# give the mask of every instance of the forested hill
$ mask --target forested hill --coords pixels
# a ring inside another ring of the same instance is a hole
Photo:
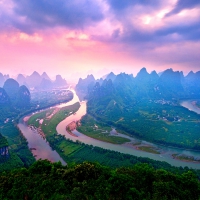
[[[0,132],[0,164],[5,162],[9,158],[8,143],[5,137],[4,138]]]
[[[89,75],[84,79],[80,78],[78,83],[76,86],[76,90],[82,94],[84,93],[87,99],[88,92],[89,94],[94,88],[95,84],[100,83],[98,84],[106,86],[106,81],[111,80],[117,91],[122,93],[130,91],[132,96],[136,97],[145,98],[155,98],[159,99],[162,98],[166,99],[177,98],[200,98],[200,72],[195,73],[191,71],[188,75],[184,76],[182,71],[173,71],[172,69],[168,69],[162,72],[160,76],[154,71],[148,73],[144,67],[139,72],[135,78],[131,75],[123,73],[116,75],[112,72],[106,76],[102,79],[95,80],[93,76]]]
[[[75,200],[79,199],[84,200],[109,200],[128,200],[139,199],[154,200],[170,200],[174,199],[181,200],[185,199],[190,200],[198,200],[200,197],[200,183],[196,176],[190,171],[180,174],[175,174],[162,169],[157,169],[157,170],[146,164],[135,165],[129,168],[125,167],[114,169],[109,168],[96,163],[85,162],[71,167],[63,166],[59,163],[51,163],[48,161],[41,161],[39,160],[28,168],[17,169],[13,171],[0,174],[0,198],[12,200],[13,199],[38,199],[67,200],[65,199]]]
[[[200,123],[199,125],[200,116],[180,106],[179,101],[183,98],[187,99],[200,98],[200,72],[195,73],[191,72],[186,76],[181,72],[170,69],[165,70],[160,76],[154,71],[149,74],[144,67],[136,76],[123,73],[116,75],[112,73],[103,79],[95,80],[88,77],[84,79],[85,85],[82,89],[82,93],[85,92],[85,97],[87,100],[87,109],[88,113],[95,118],[104,122],[111,126],[115,127],[119,130],[148,141],[166,145],[192,149],[196,149],[200,150],[200,144],[199,135]],[[75,87],[79,90],[79,84]]]
[[[0,88],[0,107],[8,106],[12,105],[13,106],[22,107],[26,107],[30,105],[31,96],[29,91],[27,87],[24,85],[19,86],[19,83],[15,80],[11,78],[10,78],[6,80],[3,86],[3,88]]]

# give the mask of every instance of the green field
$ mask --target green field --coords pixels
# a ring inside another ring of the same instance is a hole
[[[74,113],[79,109],[80,105],[80,103],[75,103],[75,104],[65,107],[62,108],[57,112],[49,119],[45,119],[42,125],[42,129],[44,133],[45,133],[47,137],[54,135],[56,132],[57,134],[56,129],[57,125],[63,120],[70,115],[70,111],[72,115]]]
[[[139,150],[151,153],[156,154],[160,154],[160,152],[156,149],[154,147],[148,146],[139,146],[138,148]]]
[[[39,126],[39,119],[43,119],[47,116],[45,115],[49,115],[53,113],[54,109],[52,108],[53,109],[49,109],[35,114],[30,117],[28,121],[28,125],[33,125],[33,126],[38,128]]]
[[[88,103],[88,113],[95,118],[108,126],[112,126],[116,128],[119,132],[128,134],[144,140],[169,146],[173,146],[183,148],[193,149],[200,150],[200,140],[199,136],[200,124],[200,115],[197,114],[183,107],[178,105],[178,103],[168,102],[163,100],[165,104],[160,103],[159,101],[147,100],[138,100],[137,102],[129,105],[124,105],[119,108],[118,106],[112,107],[109,105],[102,110],[102,107],[97,104]]]
[[[78,150],[83,146],[72,143],[70,143],[62,136],[57,134],[56,128],[58,124],[68,116],[74,113],[79,109],[80,105],[79,103],[76,103],[70,106],[64,107],[58,110],[57,111],[51,118],[48,118],[48,116],[52,114],[55,110],[56,108],[51,109],[37,113],[31,117],[28,121],[28,124],[37,127],[39,126],[38,119],[44,119],[44,120],[41,127],[44,133],[52,148],[57,150],[58,152],[59,153],[63,155],[63,156],[68,155]]]
[[[77,128],[78,131],[90,137],[103,141],[116,144],[122,144],[126,142],[129,142],[130,140],[126,138],[110,135],[111,127],[99,122],[89,115],[88,114],[84,116],[83,117],[81,120],[81,126]]]
[[[77,163],[81,163],[86,160],[92,162],[98,162],[104,165],[109,166],[113,168],[117,167],[128,166],[130,167],[137,163],[148,163],[157,169],[159,168],[163,168],[173,172],[179,172],[188,171],[188,168],[181,168],[173,167],[169,164],[165,162],[161,162],[157,161],[147,158],[138,157],[127,154],[121,154],[123,153],[113,151],[90,145],[87,145],[78,141],[74,142],[55,132],[57,124],[65,118],[71,111],[75,112],[79,107],[79,102],[71,106],[63,108],[58,112],[49,120],[44,122],[49,125],[42,126],[44,131],[46,135],[46,139],[47,139],[51,147],[57,151],[63,159],[67,162],[68,166],[72,166]],[[94,123],[100,127],[105,125],[104,124]],[[200,175],[200,170],[195,170],[196,173]],[[105,126],[108,131],[111,128]],[[147,150],[145,151],[150,151],[149,147]]]
[[[25,107],[17,107],[12,104],[6,105],[0,104],[0,133],[5,137],[7,141],[0,141],[0,147],[4,146],[5,144],[8,145],[10,155],[9,159],[1,159],[0,171],[13,169],[19,167],[26,167],[31,165],[35,160],[35,159],[30,150],[26,139],[18,128],[17,124],[20,118],[38,110],[44,109],[57,104],[71,100],[73,97],[73,93],[69,91],[63,90],[57,89],[59,90],[45,91],[38,91],[31,94],[32,98],[30,104]],[[39,117],[35,114],[31,119],[34,126],[38,127],[40,122],[35,120]],[[42,114],[45,115],[44,111]],[[42,113],[37,113],[40,115]]]

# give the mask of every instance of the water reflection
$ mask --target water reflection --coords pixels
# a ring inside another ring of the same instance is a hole
[[[47,141],[41,137],[35,129],[28,127],[26,123],[21,119],[19,124],[18,125],[18,126],[27,140],[28,142],[28,147],[33,150],[31,150],[36,159],[36,160],[43,159],[47,159],[53,162],[56,162],[61,161],[62,165],[66,165],[66,163],[55,150],[52,150]]]

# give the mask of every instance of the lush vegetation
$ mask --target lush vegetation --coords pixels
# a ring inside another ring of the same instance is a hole
[[[102,200],[122,200],[126,199],[167,200],[178,199],[198,200],[200,197],[200,184],[195,174],[190,171],[180,174],[172,173],[162,169],[156,169],[146,164],[135,165],[130,167],[123,167],[114,169],[95,163],[86,162],[69,167],[60,165],[62,163],[51,163],[47,160],[43,161],[39,160],[28,168],[17,169],[10,172],[0,174],[0,199],[7,199],[52,199],[67,200],[65,199],[78,200],[76,199],[87,200],[97,199]]]
[[[87,145],[78,141],[74,142],[65,138],[64,136],[58,135],[56,131],[56,127],[60,121],[70,114],[74,113],[79,107],[79,103],[73,104],[75,105],[65,107],[56,112],[51,118],[48,118],[49,114],[55,112],[51,110],[47,110],[40,113],[34,114],[38,117],[33,116],[30,118],[28,123],[32,122],[32,125],[37,125],[38,119],[43,119],[40,117],[46,116],[43,122],[41,127],[51,147],[56,150],[67,163],[80,163],[85,161],[85,160],[93,162],[98,162],[104,165],[111,167],[130,166],[137,163],[148,163],[157,168],[163,168],[169,170],[176,171],[178,168],[173,167],[165,162],[160,162],[152,160],[147,158],[143,158],[121,153],[92,146],[93,145]],[[147,151],[154,151],[154,149],[144,149]],[[180,167],[181,171],[189,168],[184,169]],[[100,125],[104,124],[97,124]]]
[[[35,159],[32,154],[28,147],[28,144],[26,139],[20,131],[17,126],[12,123],[7,123],[4,127],[3,132],[2,132],[4,136],[5,136],[8,141],[9,145],[9,147],[20,159],[23,162],[24,166],[28,166],[34,162],[35,160]]]
[[[200,100],[196,101],[195,100],[196,106],[200,108]]]
[[[103,110],[95,104],[95,106],[88,103],[88,112],[101,121],[115,127],[121,131],[152,142],[159,143],[166,145],[170,145],[178,147],[196,149],[200,150],[200,144],[199,133],[200,125],[199,121],[200,119],[200,115],[197,114],[177,105],[167,104],[162,104],[156,101],[143,100],[141,101],[137,101],[133,104],[122,109],[120,115],[117,106],[108,108],[108,105],[105,110]]]
[[[0,172],[7,171],[8,171],[19,168],[24,167],[24,164],[20,158],[16,153],[11,150],[9,150],[9,157],[1,156],[0,157]],[[32,161],[31,165],[33,163]]]
[[[145,151],[150,153],[159,154],[160,154],[159,150],[154,147],[150,146],[138,146],[140,147],[136,147],[140,150]]]
[[[8,146],[8,143],[5,137],[2,136],[0,132],[0,148],[7,146]]]
[[[77,91],[85,92],[85,97],[88,101],[88,113],[101,122],[105,123],[110,126],[113,126],[122,132],[156,143],[184,148],[200,150],[199,130],[200,126],[199,121],[199,115],[179,106],[179,101],[181,98],[194,99],[200,98],[199,87],[199,78],[198,74],[191,73],[185,78],[181,72],[174,72],[171,68],[165,71],[159,76],[154,70],[150,75],[143,67],[136,77],[123,73],[116,75],[110,73],[105,79],[95,80],[88,77],[84,80],[80,80],[76,87]],[[84,81],[84,88],[80,86]]]
[[[64,102],[66,102],[72,99],[74,95],[70,92],[65,90],[54,90],[52,91],[44,91],[32,93],[32,99],[29,105],[27,105],[24,107],[18,107],[12,104],[8,105],[0,105],[1,112],[0,113],[0,133],[4,136],[2,140],[9,146],[9,157],[7,158],[1,157],[0,167],[0,171],[8,170],[25,166],[30,166],[35,160],[31,152],[28,147],[28,144],[26,139],[20,131],[17,126],[18,120],[23,116],[32,112]]]
[[[78,129],[77,130],[86,135],[93,138],[103,141],[116,144],[120,144],[131,141],[129,139],[117,136],[114,136],[110,134],[111,130],[112,130],[111,127],[104,123],[102,123],[96,120],[91,116],[87,114],[81,119],[81,126],[76,128]]]

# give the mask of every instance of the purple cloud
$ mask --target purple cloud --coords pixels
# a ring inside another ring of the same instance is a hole
[[[35,30],[60,26],[63,26],[72,29],[83,29],[88,26],[92,25],[99,22],[104,19],[104,16],[101,9],[100,5],[92,0],[72,0],[74,1],[68,0],[47,0],[49,1],[43,0],[13,0],[14,4],[13,13],[12,19],[9,19],[11,16],[4,14],[0,19],[6,19],[8,23],[18,29],[24,32],[30,33]],[[20,19],[23,18],[23,20]]]
[[[176,14],[180,12],[185,9],[190,9],[194,8],[198,6],[200,6],[200,1],[198,0],[178,0],[178,1],[175,6],[170,12],[166,14],[166,17]]]

